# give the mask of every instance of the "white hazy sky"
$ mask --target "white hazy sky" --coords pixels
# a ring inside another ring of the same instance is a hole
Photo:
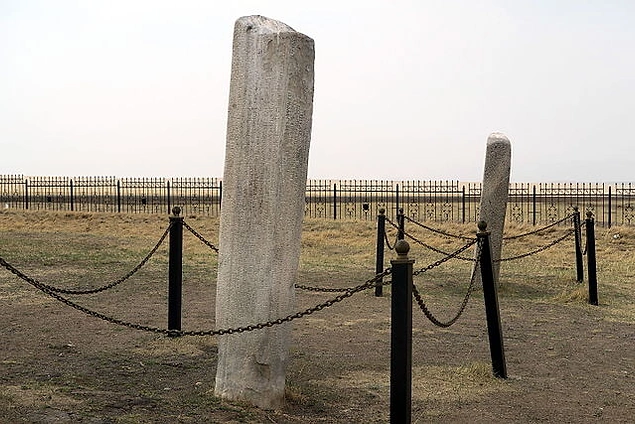
[[[309,178],[404,179],[455,179],[475,182],[482,178],[486,138],[492,131],[504,132],[512,142],[512,181],[635,181],[635,0],[513,0],[282,1],[0,0],[0,174],[87,176],[222,176],[224,156],[233,26],[237,17],[258,14],[282,21],[315,39],[316,52],[314,113],[309,169]]]

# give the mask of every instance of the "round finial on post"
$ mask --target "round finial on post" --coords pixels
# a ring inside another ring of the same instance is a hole
[[[403,239],[399,239],[395,244],[394,248],[397,254],[398,259],[407,259],[410,248],[409,243]]]
[[[381,207],[378,211],[380,215],[384,215],[385,213],[385,208]]]
[[[484,220],[480,220],[477,225],[480,232],[485,232],[487,229],[487,224]]]
[[[593,217],[593,212],[589,211],[587,211],[586,214],[587,218],[590,219]]]
[[[179,206],[175,206],[172,208],[172,212],[174,216],[179,216],[181,212],[181,208]]]

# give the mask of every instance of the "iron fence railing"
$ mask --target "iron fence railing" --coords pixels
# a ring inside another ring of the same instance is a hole
[[[220,212],[222,193],[222,181],[218,178],[127,178],[105,177],[30,177],[19,175],[0,175],[0,207],[37,210],[138,213],[170,213],[173,206],[181,206],[184,215],[218,216]],[[474,222],[478,219],[481,183],[467,183],[455,181],[323,180],[307,180],[305,216],[313,218],[375,220],[380,208],[384,208],[388,217],[393,219],[401,207],[406,216],[421,222]],[[509,187],[509,198],[506,219],[511,222],[535,225],[549,224],[569,215],[576,206],[583,212],[593,212],[597,225],[608,227],[615,225],[635,225],[635,183],[512,183]]]

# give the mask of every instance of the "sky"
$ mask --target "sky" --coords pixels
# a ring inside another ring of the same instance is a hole
[[[512,143],[511,181],[521,182],[635,182],[635,24],[635,2],[630,0],[521,0],[269,1],[57,0],[0,0],[0,174],[21,174],[26,176],[223,177],[233,27],[236,18],[257,14],[282,21],[315,40],[315,94],[308,178],[318,179],[439,180],[481,181],[487,138],[491,132],[503,132]]]

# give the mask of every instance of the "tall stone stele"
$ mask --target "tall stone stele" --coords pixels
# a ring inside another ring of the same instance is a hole
[[[500,262],[497,261],[501,258],[503,232],[507,206],[511,165],[511,144],[509,140],[504,134],[495,132],[490,135],[487,140],[486,153],[479,216],[479,220],[486,221],[487,229],[490,233],[490,243],[493,260],[498,262],[493,263],[494,282],[499,283],[500,267]],[[477,281],[481,281],[479,272],[477,274]]]
[[[271,321],[295,312],[294,285],[299,267],[301,228],[305,204],[305,191],[312,120],[314,77],[314,41],[283,23],[260,16],[247,16],[237,20],[234,28],[233,51],[220,230],[216,320],[216,328],[233,328]],[[218,365],[215,388],[215,395],[228,399],[246,401],[263,408],[280,408],[284,403],[285,380],[291,334],[291,323],[287,323],[249,332],[221,336],[218,340]]]

